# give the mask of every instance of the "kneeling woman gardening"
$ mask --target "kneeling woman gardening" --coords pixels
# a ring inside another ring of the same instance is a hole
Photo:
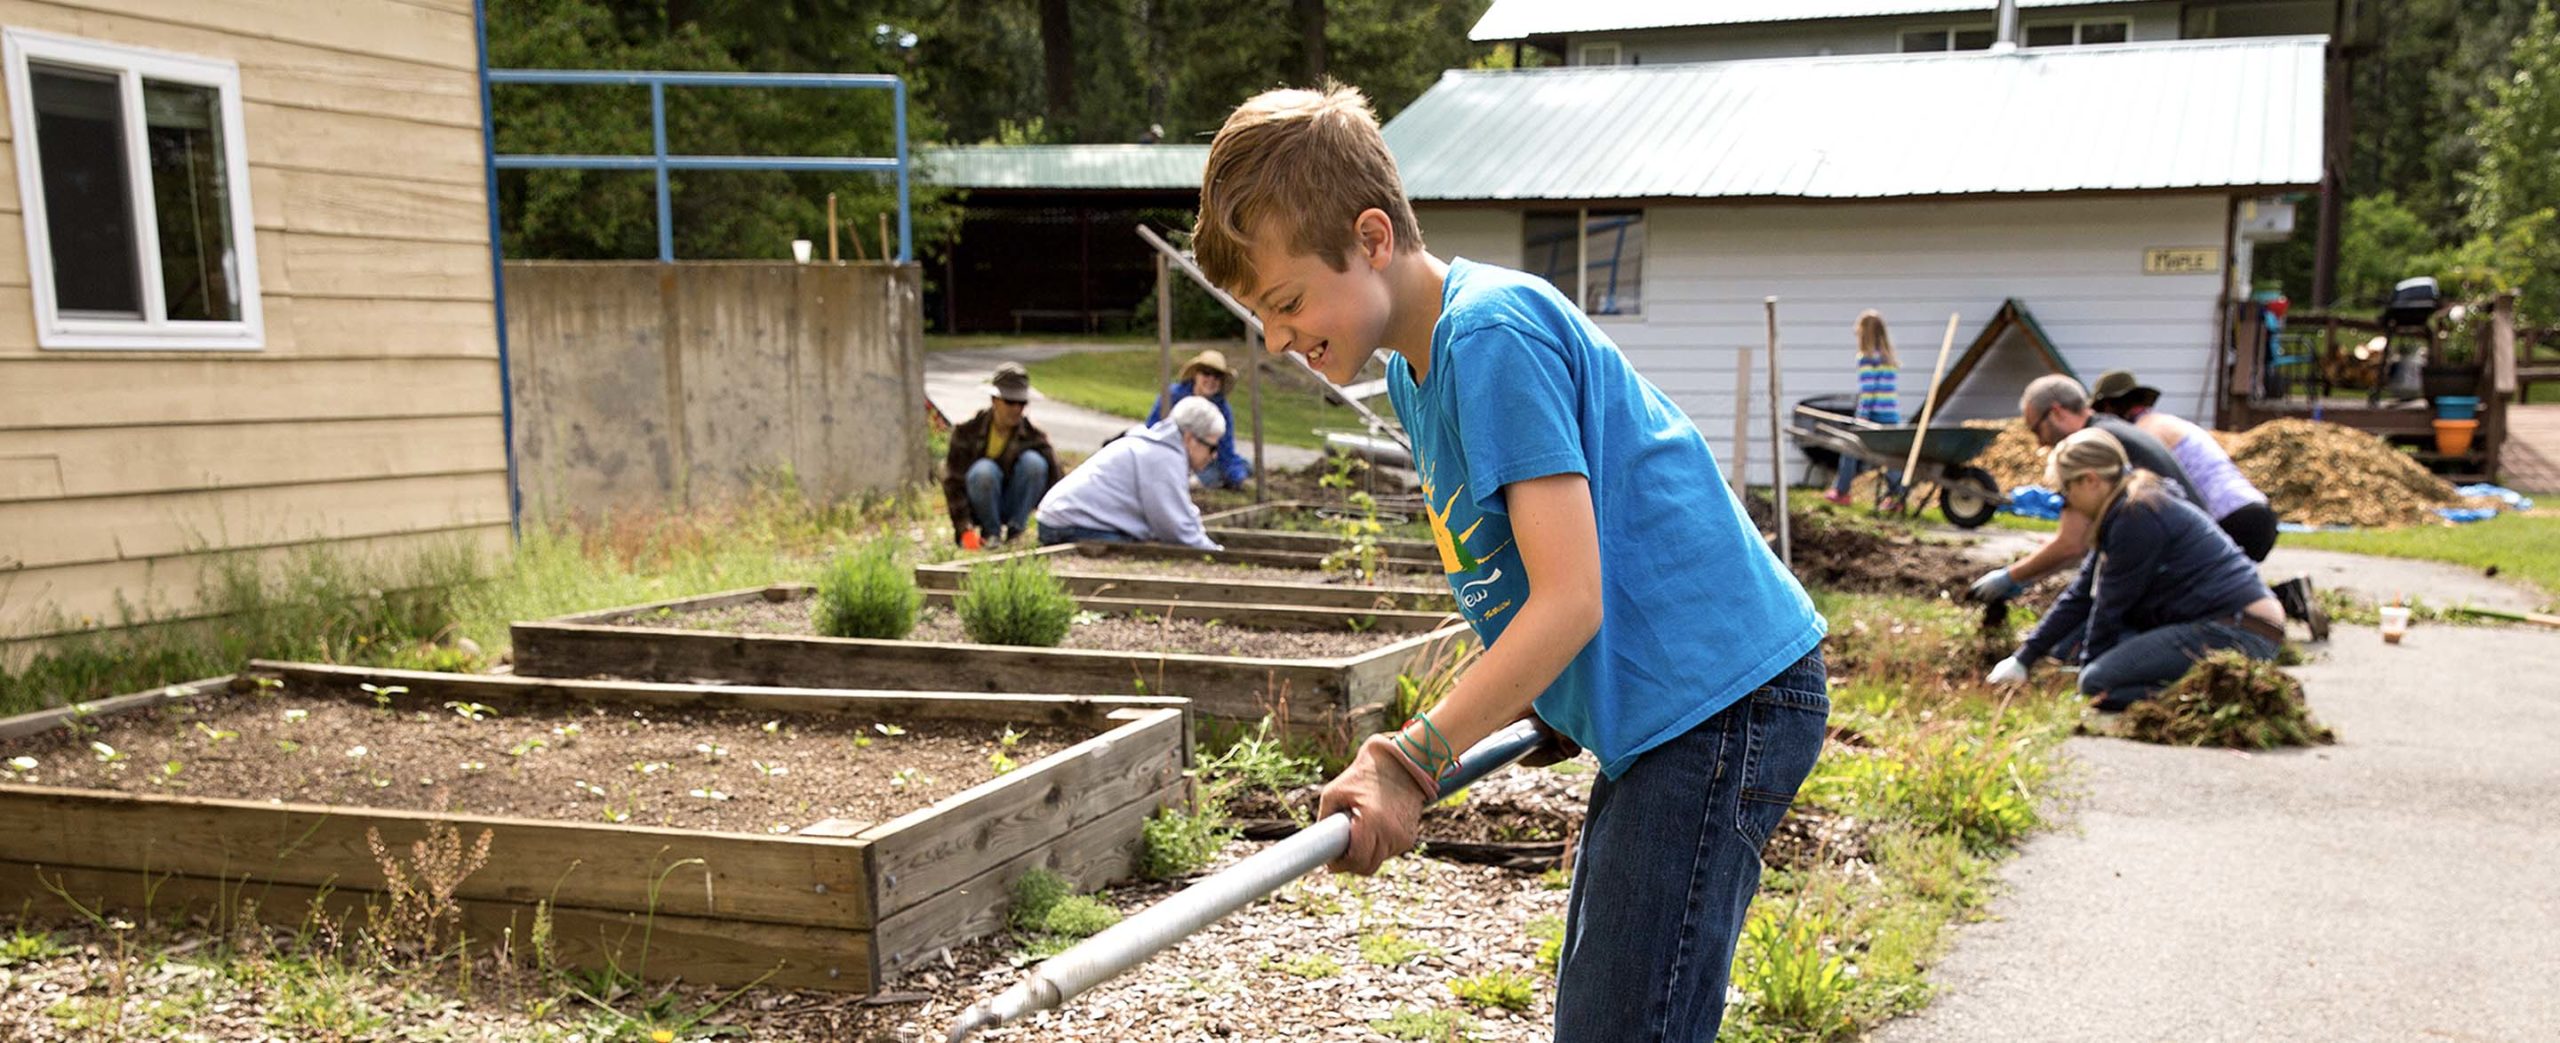
[[[2047,464],[2046,483],[2062,490],[2067,510],[2090,520],[2095,535],[2077,579],[2014,654],[1991,669],[1991,683],[2022,682],[2041,659],[2076,643],[2084,660],[2078,686],[2102,710],[2117,710],[2155,695],[2210,651],[2233,648],[2259,661],[2274,659],[2284,638],[2282,609],[2242,550],[2198,508],[2165,490],[2157,474],[2131,469],[2124,448],[2111,434],[2092,426],[2061,441]]]

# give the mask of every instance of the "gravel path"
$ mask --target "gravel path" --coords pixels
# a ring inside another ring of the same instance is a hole
[[[1873,1036],[1884,1043],[1999,1039],[2237,1041],[2549,1040],[2560,1021],[2560,941],[2560,661],[2560,635],[2523,628],[2421,627],[2395,648],[2366,628],[2340,627],[2323,658],[2298,669],[2316,714],[2340,733],[2336,747],[2255,755],[2077,738],[2068,749],[2084,767],[2075,827],[2040,835],[2008,869],[1992,923],[1965,930],[1934,977],[1944,990],[1932,1007]]]

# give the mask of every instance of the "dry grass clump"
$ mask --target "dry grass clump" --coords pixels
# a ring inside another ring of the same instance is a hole
[[[2251,749],[2328,744],[2335,741],[2334,732],[2311,717],[2299,681],[2272,663],[2256,661],[2234,650],[2213,651],[2158,697],[2134,704],[2122,715],[2121,734],[2128,738],[2167,745],[2210,746]]]

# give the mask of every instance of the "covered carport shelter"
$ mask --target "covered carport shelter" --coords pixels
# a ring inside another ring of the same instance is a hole
[[[1195,212],[1207,145],[1107,145],[954,146],[921,150],[926,180],[961,190],[964,214],[957,240],[945,254],[940,277],[927,289],[923,312],[940,332],[1092,332],[1124,327],[1139,301],[1155,292],[1153,254],[1134,232],[1144,222],[1163,230],[1188,228]]]

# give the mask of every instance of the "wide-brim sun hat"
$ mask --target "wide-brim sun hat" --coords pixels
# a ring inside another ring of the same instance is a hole
[[[1179,371],[1177,380],[1189,381],[1200,371],[1205,369],[1216,373],[1223,382],[1233,384],[1233,375],[1222,352],[1215,349],[1205,349],[1188,360]]]
[[[2152,406],[2162,395],[2158,389],[2140,383],[2129,370],[2111,370],[2102,374],[2090,391],[2090,398],[2093,403],[2108,403],[2121,401],[2134,406]]]
[[[1044,397],[1031,388],[1029,375],[1026,368],[1015,362],[1004,362],[996,368],[988,382],[980,385],[980,391],[992,397],[1015,403],[1024,403]]]

